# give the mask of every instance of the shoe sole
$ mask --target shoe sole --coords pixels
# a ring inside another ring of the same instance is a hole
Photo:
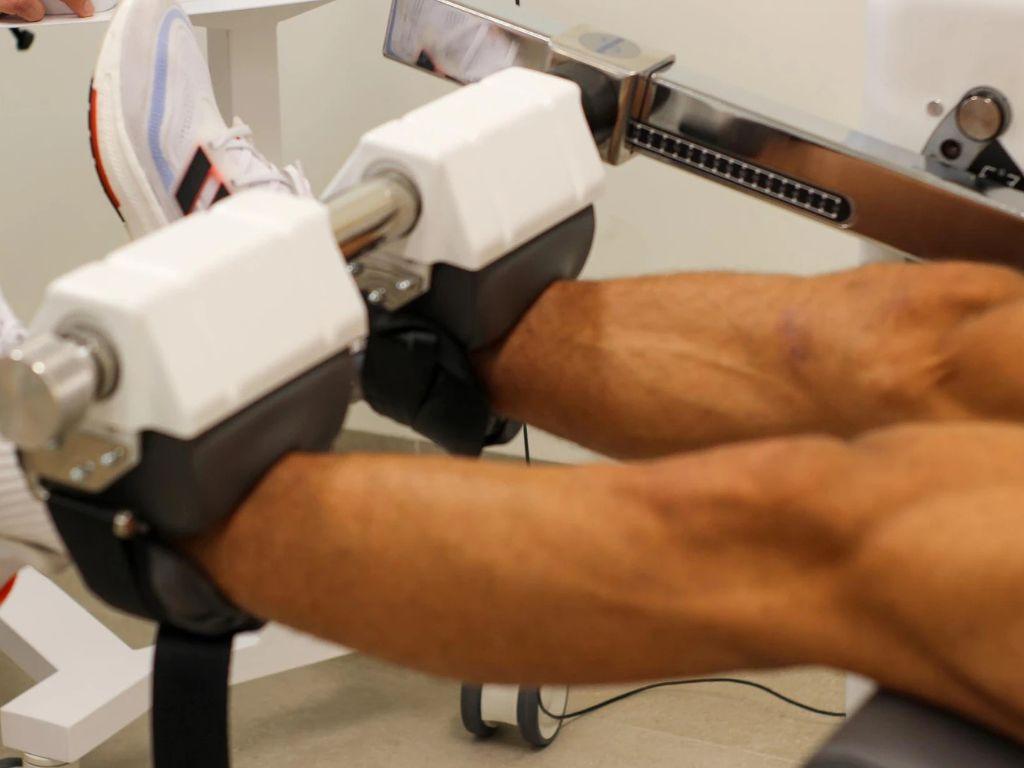
[[[134,239],[167,225],[168,219],[149,182],[142,165],[132,146],[123,118],[120,75],[122,47],[121,43],[130,12],[131,0],[123,0],[108,29],[90,87],[89,102],[89,119],[90,145],[98,178],[110,202]]]

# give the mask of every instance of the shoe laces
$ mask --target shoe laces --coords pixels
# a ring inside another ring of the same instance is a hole
[[[218,155],[218,165],[228,171],[228,182],[235,192],[255,188],[277,189],[301,196],[312,196],[312,191],[299,162],[279,169],[255,148],[252,129],[236,117],[232,125],[221,135],[208,143],[209,149]]]

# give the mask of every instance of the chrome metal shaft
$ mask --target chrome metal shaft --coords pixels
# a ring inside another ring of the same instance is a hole
[[[398,172],[386,172],[368,179],[327,202],[332,227],[340,248],[346,257],[351,259],[368,249],[403,237],[414,227],[420,213],[420,198],[412,182]]]

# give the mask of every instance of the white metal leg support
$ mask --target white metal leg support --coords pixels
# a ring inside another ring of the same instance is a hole
[[[33,569],[23,569],[10,595],[0,608],[0,649],[35,679],[42,681],[0,710],[3,741],[8,748],[43,757],[58,764],[76,762],[149,709],[153,648],[131,649],[54,584]],[[272,624],[260,633],[237,637],[230,682],[236,684],[345,655],[350,651]]]

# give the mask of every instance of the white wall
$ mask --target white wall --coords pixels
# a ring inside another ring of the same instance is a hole
[[[48,280],[80,262],[99,257],[123,241],[123,234],[94,177],[87,144],[86,99],[89,75],[103,30],[83,25],[42,31],[30,53],[16,54],[12,42],[0,36],[0,211],[0,283],[19,312],[30,314]],[[857,0],[522,0],[524,5],[550,18],[597,25],[676,53],[681,63],[844,124],[860,123],[864,57],[865,1]],[[599,208],[599,240],[587,274],[594,277],[693,269],[736,269],[811,273],[858,263],[858,244],[849,237],[656,163],[638,160],[612,172],[608,193]],[[448,86],[381,58],[380,51],[388,0],[339,0],[284,24],[280,33],[286,155],[302,159],[316,189],[326,184],[363,131],[444,92]],[[586,455],[538,436],[537,452],[548,459],[578,459]],[[361,409],[349,423],[362,428],[391,429]]]

